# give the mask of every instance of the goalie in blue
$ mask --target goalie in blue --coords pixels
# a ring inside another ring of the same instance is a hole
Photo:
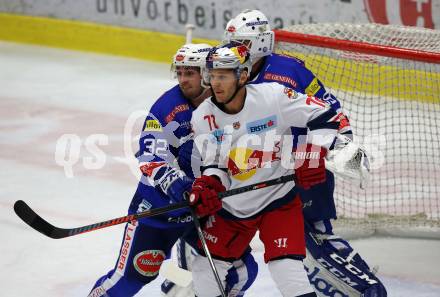
[[[203,101],[201,81],[201,71],[205,64],[205,58],[211,47],[205,44],[188,44],[180,48],[174,57],[172,69],[178,80],[179,84],[167,91],[153,104],[143,126],[139,142],[140,149],[137,155],[142,176],[128,210],[129,214],[165,206],[183,200],[186,192],[190,192],[197,169],[184,161],[192,158],[184,155],[188,150],[183,150],[182,145],[191,133],[190,122],[193,110]],[[197,239],[190,212],[184,209],[149,218],[144,218],[126,225],[120,252],[114,268],[97,280],[88,297],[120,297],[134,296],[145,285],[156,279],[163,261],[169,257],[173,246],[179,238],[185,238],[186,242],[195,244]],[[227,289],[242,292],[256,279],[257,265],[248,250],[235,265],[227,284]],[[164,291],[169,292],[173,286],[168,282],[167,286],[163,286]]]
[[[333,234],[331,220],[337,218],[333,194],[334,190],[334,174],[325,168],[324,156],[335,165],[336,171],[346,177],[362,181],[368,174],[369,168],[368,160],[364,150],[356,146],[352,141],[352,133],[348,119],[343,113],[340,102],[331,93],[327,92],[324,86],[311,71],[306,68],[303,61],[293,57],[272,53],[274,46],[274,33],[270,28],[269,22],[265,15],[257,10],[246,10],[229,21],[225,30],[224,43],[234,41],[245,45],[249,48],[253,64],[250,83],[277,82],[297,91],[323,99],[337,112],[340,123],[338,140],[329,152],[321,151],[317,166],[302,166],[295,168],[296,182],[300,189],[306,228],[306,237],[308,256],[304,263],[311,282],[315,287],[316,293],[320,296],[345,296],[349,297],[366,296],[387,297],[386,289],[362,258],[353,249],[347,241]],[[308,131],[292,128],[297,140]],[[297,153],[306,148],[299,142],[294,144]],[[302,165],[308,165],[311,160],[306,160]],[[348,162],[352,166],[345,166]]]

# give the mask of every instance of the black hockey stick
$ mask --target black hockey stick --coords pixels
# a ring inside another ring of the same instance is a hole
[[[204,252],[207,258],[214,276],[216,280],[218,287],[221,293],[221,297],[227,297],[226,293],[221,280],[217,269],[213,261],[213,259],[210,252],[208,247],[198,218],[194,209],[190,207],[191,216],[192,214],[194,224]]]
[[[148,210],[142,212],[121,217],[76,228],[70,228],[66,229],[57,227],[46,221],[35,212],[22,200],[19,200],[14,203],[14,211],[24,222],[34,229],[47,236],[54,239],[58,239],[72,236],[124,223],[137,220],[143,218],[157,216],[168,212],[185,208],[190,206],[186,200],[178,203],[174,203],[167,206]],[[237,188],[219,193],[219,199],[230,196],[267,187],[288,182],[294,180],[294,175],[290,175],[250,185]]]

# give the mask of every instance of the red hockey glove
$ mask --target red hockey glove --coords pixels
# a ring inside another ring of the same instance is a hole
[[[326,156],[327,150],[325,148],[310,144],[304,145],[299,145],[295,153],[295,178],[296,184],[306,190],[310,189],[313,186],[325,182],[326,178],[325,162],[324,157]]]
[[[195,207],[196,214],[200,217],[213,214],[222,208],[222,204],[217,193],[225,191],[225,187],[222,184],[216,177],[203,175],[200,177],[195,179],[192,188],[189,198],[190,205]]]

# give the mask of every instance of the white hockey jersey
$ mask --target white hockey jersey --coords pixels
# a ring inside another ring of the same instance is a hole
[[[333,142],[339,124],[335,122],[336,114],[325,102],[314,97],[302,94],[276,83],[263,83],[254,85],[247,85],[245,102],[242,110],[235,114],[224,113],[209,97],[194,111],[191,122],[194,134],[194,141],[202,157],[203,175],[218,175],[226,187],[231,189],[288,175],[293,173],[294,163],[292,155],[292,140],[291,127],[308,127],[308,142],[328,148]],[[272,202],[285,196],[294,186],[294,181],[223,198],[223,208],[236,217],[246,218],[257,214]]]

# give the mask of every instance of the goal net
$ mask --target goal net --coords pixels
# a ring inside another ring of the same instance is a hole
[[[420,28],[372,24],[310,24],[293,26],[276,32],[276,52],[297,57],[322,81],[326,88],[340,100],[348,116],[357,141],[370,149],[373,156],[371,180],[363,190],[350,182],[336,177],[335,198],[338,212],[337,229],[360,235],[379,233],[402,236],[433,237],[440,238],[440,51],[440,31]]]

